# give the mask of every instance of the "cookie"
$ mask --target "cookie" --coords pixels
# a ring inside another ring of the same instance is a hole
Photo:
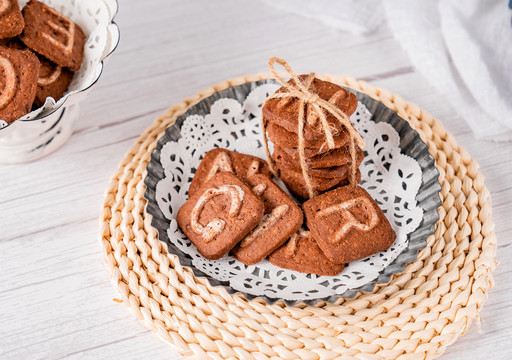
[[[351,163],[351,156],[349,147],[347,146],[329,151],[325,153],[310,157],[306,157],[307,164],[312,168],[321,168],[345,165]],[[283,157],[285,161],[296,163],[300,161],[299,153],[298,149],[294,148],[279,147],[275,146],[274,149],[274,153],[277,153]],[[364,151],[358,146],[356,146],[356,163],[358,167],[364,159]]]
[[[190,197],[207,181],[213,177],[216,173],[221,171],[235,173],[241,180],[247,180],[250,176],[259,173],[272,178],[272,174],[267,163],[262,159],[252,156],[238,153],[220,148],[216,148],[207,152],[204,157],[195,173],[194,177],[190,185],[188,193]]]
[[[24,26],[24,20],[17,0],[0,0],[0,39],[8,38],[13,37],[19,35],[23,30]]]
[[[238,260],[247,265],[252,265],[257,263],[265,258],[284,243],[287,239],[301,227],[303,222],[303,212],[288,195],[276,184],[268,177],[260,174],[256,174],[248,179],[248,183],[252,188],[253,192],[263,200],[265,207],[265,214],[260,224],[249,233],[232,251],[233,254]]]
[[[10,123],[30,112],[36,93],[37,80],[39,75],[39,61],[36,55],[27,50],[19,50],[6,47],[0,47],[0,119]]]
[[[301,230],[296,233],[282,246],[271,254],[268,258],[271,264],[279,267],[304,273],[312,273],[317,275],[334,276],[339,274],[344,268],[344,264],[337,264],[330,261],[320,249],[316,241],[312,237],[309,231]]]
[[[356,185],[347,185],[325,193],[306,202],[302,205],[306,218],[307,224],[313,237],[317,242],[320,248],[329,260],[337,264],[348,263],[387,249],[394,243],[395,233],[386,217],[373,198],[362,188]]]
[[[34,102],[37,107],[42,106],[45,102],[47,97],[52,97],[56,102],[60,99],[70,84],[73,77],[73,72],[66,68],[63,68],[43,57],[39,55],[39,60],[41,64],[39,76],[37,83],[36,97]]]
[[[300,101],[296,98],[271,98],[266,101],[262,109],[262,115],[265,121],[278,125],[290,132],[298,134],[298,108]],[[311,84],[310,88],[310,92],[329,102],[337,107],[349,116],[356,110],[358,102],[356,96],[341,86],[315,78]],[[324,141],[325,137],[318,115],[314,113],[313,108],[309,105],[305,105],[304,137],[309,140],[314,141]],[[339,134],[344,130],[344,126],[331,114],[325,111],[326,119],[334,135]],[[282,87],[276,92],[287,92],[286,88]],[[300,80],[306,79],[307,75],[299,75]],[[294,80],[290,80],[289,83],[293,84]]]
[[[86,37],[80,27],[69,19],[50,7],[42,3],[35,0],[30,0],[22,11],[24,19],[26,25],[20,38],[29,48],[42,55],[62,67],[67,67],[72,71],[78,71],[82,62],[85,41]]]
[[[216,174],[199,189],[195,195],[191,196],[179,210],[177,216],[178,225],[184,233],[197,248],[200,254],[209,260],[217,260],[226,254],[254,228],[260,223],[264,213],[264,203],[258,196],[254,195],[249,187],[235,175],[227,172],[221,172]]]
[[[302,173],[292,170],[284,168],[278,168],[280,172],[280,178],[291,193],[300,199],[308,199],[309,195],[306,186]],[[336,186],[347,185],[349,182],[350,171],[345,178],[323,178],[312,176],[311,178],[313,189],[318,192],[323,192]],[[356,181],[360,183],[361,175],[360,170],[357,170],[356,177]]]
[[[299,145],[298,135],[285,129],[282,127],[273,123],[268,123],[267,128],[267,133],[268,137],[273,143],[283,147],[292,147],[297,148]],[[325,136],[324,135],[318,139],[310,140],[305,138],[304,144],[305,148],[311,149],[312,156],[320,154],[329,151]],[[348,145],[350,137],[347,131],[344,129],[338,134],[332,137],[336,148]]]
[[[325,178],[343,177],[347,177],[347,171],[351,171],[352,166],[352,162],[345,162],[338,166],[330,165],[337,162],[339,159],[332,159],[336,161],[324,161],[322,160],[318,163],[312,163],[310,159],[306,159],[306,165],[310,167],[309,174],[313,176]],[[302,172],[302,170],[299,158],[294,158],[287,155],[280,147],[276,147],[272,156],[272,157],[278,168],[284,168],[300,172]],[[360,166],[360,161],[356,162],[356,167]],[[327,167],[319,167],[318,164],[329,166]],[[348,156],[350,160],[350,155],[348,155]]]
[[[350,165],[344,164],[346,165],[326,168],[310,168],[309,171],[310,176],[321,178],[329,179],[338,178],[346,178],[349,171],[351,171]],[[283,159],[284,158],[275,151],[272,157],[278,169],[284,169],[293,171],[298,172],[302,172],[302,170],[299,162],[288,162]]]

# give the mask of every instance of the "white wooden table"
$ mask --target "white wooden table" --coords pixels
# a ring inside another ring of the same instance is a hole
[[[111,359],[179,359],[179,355],[168,345],[147,331],[123,305],[113,301],[116,295],[104,266],[97,238],[99,211],[110,176],[140,133],[151,124],[157,115],[178,101],[227,78],[266,71],[266,62],[271,55],[286,58],[296,70],[350,75],[389,89],[434,114],[479,163],[492,196],[498,241],[498,259],[502,264],[494,273],[496,284],[482,312],[482,333],[473,325],[468,333],[447,349],[441,359],[512,359],[512,262],[512,221],[512,144],[476,141],[467,125],[412,67],[411,63],[386,27],[367,37],[360,37],[334,30],[316,22],[281,12],[255,1],[214,1],[122,0],[117,21],[121,29],[121,43],[89,98],[81,104],[81,119],[70,141],[54,154],[33,163],[0,167],[0,359],[58,359],[62,358]]]

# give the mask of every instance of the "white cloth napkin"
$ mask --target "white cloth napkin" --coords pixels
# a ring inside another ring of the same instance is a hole
[[[372,32],[385,20],[415,67],[453,107],[472,129],[476,138],[498,141],[512,141],[512,11],[504,0],[428,0],[337,0],[263,0],[274,6],[310,18],[316,19],[336,28],[359,34]]]

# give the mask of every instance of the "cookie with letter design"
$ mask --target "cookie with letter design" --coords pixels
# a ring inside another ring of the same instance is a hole
[[[388,249],[393,243],[395,238],[395,233],[386,217],[373,198],[362,188],[356,185],[350,185],[337,188],[307,201],[303,205],[307,225],[320,248],[330,261],[338,264],[347,263],[363,258],[380,251]]]
[[[44,4],[35,0],[30,0],[22,11],[26,25],[20,38],[29,48],[42,55],[62,67],[67,67],[73,71],[77,71],[80,67],[82,61],[84,49],[84,45],[86,37],[80,27],[72,21],[55,10]]]
[[[214,260],[221,258],[226,254],[254,228],[259,224],[263,216],[265,207],[262,200],[252,193],[250,188],[234,174],[227,172],[219,172],[203,185],[179,210],[177,216],[177,222],[183,232],[196,246],[199,252],[207,259]]]
[[[315,239],[313,239],[309,231],[305,231],[304,229],[300,229],[297,233],[293,234],[287,242],[271,254],[268,258],[273,265],[292,270],[304,273],[312,273],[317,275],[334,276],[339,274],[344,268],[344,264],[337,264],[330,261],[320,249]]]
[[[0,46],[0,119],[9,123],[29,113],[35,97],[40,64],[36,55],[27,50],[19,50]]]
[[[66,68],[63,68],[43,57],[39,55],[39,59],[41,64],[39,76],[37,83],[37,89],[34,104],[39,107],[45,103],[47,97],[51,97],[57,101],[61,98],[64,93],[71,82],[73,77],[73,72]]]
[[[21,12],[19,7],[18,0],[0,0],[0,39],[8,38],[13,37],[19,35],[23,31],[24,25],[24,20]]]
[[[259,174],[249,177],[248,182],[252,189],[253,193],[260,197],[263,201],[265,205],[265,214],[262,220],[232,251],[233,254],[238,260],[247,265],[252,265],[258,263],[270,254],[280,246],[294,233],[300,228],[303,222],[303,214],[301,210],[289,196],[276,184],[269,177]]]
[[[194,177],[190,185],[188,193],[190,197],[207,181],[211,179],[217,172],[230,172],[236,175],[241,179],[245,181],[252,175],[260,173],[271,178],[272,174],[266,162],[260,158],[235,152],[220,148],[216,148],[207,152],[204,157],[195,173]]]

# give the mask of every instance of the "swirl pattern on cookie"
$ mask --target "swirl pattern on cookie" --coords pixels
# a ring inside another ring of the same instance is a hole
[[[223,185],[218,188],[211,188],[206,190],[201,196],[192,210],[191,215],[191,229],[197,234],[202,235],[202,240],[207,243],[212,240],[224,230],[225,224],[225,220],[221,219],[215,219],[211,221],[205,226],[201,225],[199,221],[200,216],[206,204],[213,198],[220,195],[229,195],[231,200],[230,207],[228,214],[229,217],[236,217],[240,211],[245,193],[241,187],[237,185]]]
[[[17,78],[15,68],[10,60],[0,55],[0,70],[3,74],[5,83],[3,88],[0,93],[0,109],[2,109],[6,106],[13,100],[16,93]]]
[[[48,76],[44,77],[39,77],[37,82],[39,86],[48,86],[54,83],[59,78],[62,73],[62,71],[61,67],[56,66],[54,69]]]

